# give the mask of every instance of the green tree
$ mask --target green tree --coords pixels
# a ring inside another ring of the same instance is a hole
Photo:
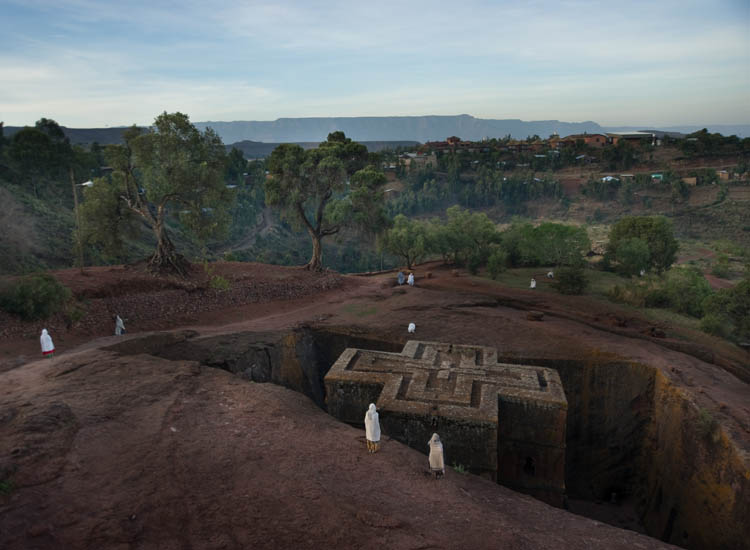
[[[731,288],[719,290],[705,298],[702,307],[705,314],[701,323],[701,328],[707,332],[730,338],[736,341],[746,342],[750,341],[750,276],[746,275],[738,284]]]
[[[679,245],[675,238],[672,223],[664,217],[628,216],[619,220],[612,228],[609,235],[608,251],[613,257],[617,257],[617,250],[623,240],[634,238],[639,238],[647,243],[650,254],[647,267],[656,269],[660,273],[668,269],[675,260]]]
[[[113,170],[112,183],[119,198],[129,210],[142,220],[154,233],[156,248],[149,260],[150,269],[157,271],[165,270],[185,275],[188,265],[184,257],[176,252],[166,226],[169,213],[178,214],[183,226],[203,240],[226,229],[228,222],[226,212],[232,201],[232,193],[227,190],[222,177],[225,167],[225,149],[218,135],[210,128],[201,133],[191,124],[187,115],[180,113],[169,114],[165,112],[156,118],[152,129],[144,133],[134,126],[124,133],[124,145],[109,146],[106,155]],[[112,200],[101,200],[102,209],[92,207],[86,222],[95,228],[111,229],[112,217],[118,213],[103,206],[112,204]]]
[[[648,245],[643,239],[636,237],[621,240],[615,252],[615,258],[618,263],[618,271],[624,275],[631,276],[639,274],[642,269],[644,270],[648,267],[651,254]]]
[[[225,181],[234,184],[240,184],[244,183],[244,174],[247,173],[247,162],[242,151],[233,146],[226,158],[226,164],[224,174]]]
[[[564,267],[555,272],[555,279],[552,284],[555,289],[562,294],[577,295],[583,294],[589,283],[582,262],[576,265]]]
[[[488,273],[493,280],[497,278],[500,273],[506,270],[510,259],[507,251],[500,246],[496,246],[491,252],[487,262],[487,267]]]
[[[533,245],[537,252],[539,263],[543,265],[572,265],[580,263],[584,254],[590,249],[590,241],[585,228],[576,226],[552,223],[546,222],[533,229]]]
[[[50,168],[54,154],[54,148],[51,140],[47,134],[36,128],[26,127],[15,133],[11,141],[8,153],[10,158],[22,175],[28,177],[35,197],[39,198],[39,184],[42,174]]]
[[[399,213],[394,219],[393,227],[384,232],[379,243],[381,249],[387,252],[404,259],[407,269],[412,269],[413,264],[417,262],[425,255],[426,251],[427,229],[423,222],[412,220]]]
[[[435,220],[430,227],[428,249],[433,252],[440,253],[445,261],[451,261],[459,265],[463,265],[473,256],[480,258],[483,264],[489,253],[489,248],[491,244],[497,241],[499,237],[494,224],[484,213],[473,213],[458,206],[454,206],[446,210],[447,218],[444,223]]]
[[[367,147],[346,138],[343,132],[338,131],[328,135],[327,140],[314,149],[306,151],[297,145],[284,144],[274,149],[266,164],[272,176],[265,184],[266,204],[280,208],[285,215],[300,225],[308,232],[313,244],[312,256],[305,268],[317,271],[322,269],[322,238],[337,234],[347,226],[357,225],[361,226],[374,217],[382,221],[382,209],[383,195],[377,187],[384,182],[373,168],[357,177],[352,177],[363,168],[367,160]]]

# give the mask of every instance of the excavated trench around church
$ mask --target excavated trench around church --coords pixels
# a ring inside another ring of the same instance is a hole
[[[547,360],[517,356],[497,358],[501,362],[549,367],[558,370],[568,401],[566,449],[566,490],[572,511],[621,527],[632,528],[668,542],[689,548],[742,548],[747,539],[747,519],[750,515],[750,481],[736,450],[717,426],[707,431],[694,405],[657,369],[641,364],[594,357],[584,360]],[[404,342],[352,327],[330,330],[301,327],[288,332],[251,333],[247,332],[197,338],[193,333],[181,335],[113,346],[120,353],[147,353],[174,360],[194,360],[208,366],[224,369],[250,381],[276,383],[303,393],[325,410],[324,376],[346,347],[395,352],[401,352]]]

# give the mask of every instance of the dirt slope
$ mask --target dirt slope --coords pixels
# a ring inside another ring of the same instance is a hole
[[[2,375],[0,439],[3,443],[3,467],[14,464],[17,489],[0,498],[0,546],[8,550],[56,548],[138,549],[285,548],[387,548],[392,549],[467,548],[559,549],[570,548],[634,549],[668,548],[657,541],[555,509],[479,478],[448,471],[445,479],[436,482],[426,472],[426,457],[396,442],[385,440],[381,453],[368,455],[361,431],[335,421],[301,395],[276,386],[243,382],[227,373],[188,362],[172,362],[147,356],[117,357],[108,352],[93,350],[28,365]]]

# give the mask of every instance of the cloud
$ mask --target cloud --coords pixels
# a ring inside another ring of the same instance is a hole
[[[93,54],[87,51],[69,49],[61,52],[60,57],[48,63],[33,65],[0,56],[0,71],[3,75],[4,85],[0,93],[0,109],[8,124],[29,124],[42,116],[51,116],[61,124],[76,127],[150,123],[163,110],[187,112],[194,121],[230,111],[232,107],[258,101],[273,102],[275,94],[271,90],[236,79],[225,79],[219,82],[152,75],[147,77],[129,78],[124,74],[135,69],[124,60],[120,63],[100,63],[104,60],[113,61],[108,54]]]
[[[27,123],[47,115],[69,125],[146,123],[163,110],[186,110],[194,120],[251,119],[321,115],[468,113],[485,116],[619,120],[623,113],[659,116],[669,112],[670,123],[690,122],[695,117],[721,116],[720,123],[748,116],[741,92],[750,90],[750,20],[741,2],[641,1],[622,3],[577,0],[512,2],[491,0],[384,2],[219,1],[215,2],[135,0],[126,4],[88,0],[5,0],[8,25],[0,40],[1,112],[7,123]]]

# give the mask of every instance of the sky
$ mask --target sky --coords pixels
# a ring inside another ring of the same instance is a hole
[[[149,123],[162,111],[187,113],[193,121],[270,120],[287,117],[453,115],[466,113],[481,118],[580,121],[593,120],[605,126],[658,126],[750,123],[750,0],[549,1],[519,0],[346,1],[120,0],[0,0],[0,120],[7,125],[30,125],[43,116],[69,127],[99,127]]]

